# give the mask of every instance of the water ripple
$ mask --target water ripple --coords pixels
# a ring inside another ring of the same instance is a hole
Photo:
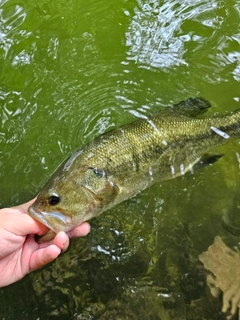
[[[17,4],[10,5],[6,4],[5,7],[2,3],[0,13],[0,50],[3,51],[3,56],[5,59],[8,55],[9,51],[14,43],[19,43],[20,39],[21,39],[27,36],[27,32],[23,29],[19,34],[17,31],[17,36],[19,39],[17,42],[16,37],[15,31],[19,29],[24,22],[26,18],[27,14],[26,10],[21,6]],[[24,60],[23,53],[21,59]]]
[[[225,19],[219,12],[222,8],[222,3],[215,0],[207,1],[198,0],[193,2],[185,0],[180,2],[175,0],[163,2],[149,0],[143,3],[139,0],[138,5],[135,9],[135,14],[126,34],[126,44],[129,48],[128,53],[128,59],[133,60],[143,67],[154,67],[166,69],[176,67],[183,65],[188,66],[191,61],[186,53],[188,48],[186,44],[195,42],[195,46],[199,47],[203,47],[205,42],[210,40],[215,37],[216,30],[221,29]],[[199,25],[193,29],[194,23]],[[235,11],[239,9],[235,8]]]

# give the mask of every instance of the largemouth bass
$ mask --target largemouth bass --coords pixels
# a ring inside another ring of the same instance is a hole
[[[195,167],[215,162],[220,156],[206,153],[215,147],[226,143],[229,138],[240,138],[240,109],[224,115],[208,117],[199,116],[211,106],[204,98],[191,98],[155,115],[141,119],[108,132],[98,137],[75,153],[61,165],[40,193],[35,202],[29,209],[29,214],[42,223],[55,233],[62,231],[68,231],[85,221],[97,216],[104,211],[133,196],[158,181],[172,179],[195,169]]]

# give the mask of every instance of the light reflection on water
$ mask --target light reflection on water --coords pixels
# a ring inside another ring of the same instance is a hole
[[[239,27],[236,22],[234,33],[229,33],[229,20],[236,19],[235,21],[239,21],[239,4],[235,4],[228,10],[224,10],[224,4],[220,1],[194,1],[194,3],[187,1],[177,1],[176,0],[163,2],[153,1],[138,2],[138,7],[135,8],[135,13],[126,33],[126,46],[129,47],[128,54],[128,59],[137,62],[141,67],[146,68],[152,67],[161,69],[167,72],[179,66],[185,66],[184,72],[187,72],[186,67],[194,67],[195,55],[198,60],[198,70],[200,63],[205,73],[206,81],[211,82],[227,81],[225,77],[228,65],[235,65],[234,69],[230,71],[238,82],[239,80],[239,66],[240,60],[238,51],[240,34]],[[220,77],[215,75],[221,71],[225,73]],[[188,27],[190,23],[194,25],[194,29]],[[214,73],[214,78],[211,76],[210,69]],[[202,56],[202,50],[206,53]],[[206,46],[207,42],[211,45]]]
[[[237,1],[166,1],[124,1],[103,3],[99,1],[59,1],[54,3],[43,1],[17,3],[11,0],[0,3],[0,150],[1,160],[0,205],[16,204],[33,197],[61,160],[101,133],[140,117],[145,117],[193,95],[200,95],[210,99],[213,105],[211,113],[233,110],[239,106],[239,20],[240,10]],[[0,292],[5,305],[0,310],[1,318],[35,319],[117,319],[155,318],[170,319],[195,319],[195,312],[206,318],[210,311],[212,319],[225,319],[220,313],[221,301],[212,301],[205,293],[203,271],[198,262],[198,254],[207,248],[216,234],[223,234],[231,244],[236,244],[236,238],[230,238],[221,225],[221,214],[234,212],[238,197],[239,162],[235,154],[238,144],[234,143],[223,148],[224,157],[216,165],[176,180],[157,185],[92,221],[92,231],[87,238],[72,242],[71,248],[52,265],[34,274],[17,284]],[[20,308],[13,309],[8,297],[15,297],[15,291],[26,303],[22,306],[17,298],[13,300]]]
[[[175,0],[166,2],[150,1],[145,2],[139,1],[139,7],[136,8],[135,13],[126,36],[126,45],[129,46],[129,58],[143,65],[164,68],[178,66],[182,64],[187,66],[188,63],[184,56],[186,50],[185,43],[190,41],[197,42],[198,45],[203,44],[207,37],[187,30],[184,32],[186,23],[191,20],[213,28],[215,23],[215,13],[218,6],[218,1],[194,1],[194,4],[190,1],[184,1],[180,2]],[[205,19],[201,17],[207,16],[210,12],[210,19]]]

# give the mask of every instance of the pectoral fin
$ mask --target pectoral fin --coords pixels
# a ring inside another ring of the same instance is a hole
[[[118,193],[119,195],[119,189],[117,185],[111,181],[106,180],[103,186],[99,191],[98,189],[97,196],[98,198],[102,199],[105,204],[110,202],[115,198]]]
[[[90,201],[89,204],[88,208],[88,212],[92,212],[93,210],[95,211],[95,215],[97,215],[96,211],[105,206],[111,203],[115,198],[119,192],[119,189],[117,185],[110,181],[106,180],[105,181],[102,187],[95,192],[90,191],[86,186],[83,187]]]

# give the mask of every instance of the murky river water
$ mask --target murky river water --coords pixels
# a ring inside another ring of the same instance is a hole
[[[209,114],[233,110],[240,107],[240,4],[238,0],[154,1],[128,0],[108,1],[91,0],[55,1],[25,1],[1,0],[0,6],[0,207],[19,204],[35,196],[53,171],[64,158],[99,134],[133,120],[140,116],[154,113],[191,96],[203,96],[213,104]],[[239,210],[239,141],[232,141],[215,151],[226,154],[216,164],[174,180],[157,184],[130,200],[105,213],[91,221],[91,233],[85,238],[72,241],[70,249],[52,264],[28,276],[20,282],[0,290],[0,319],[157,319],[166,320],[225,319],[225,315],[221,313],[221,299],[213,298],[206,287],[204,270],[197,256],[210,245],[216,235],[221,235],[229,246],[238,246],[240,238],[232,235],[222,226],[222,216],[228,214],[238,224],[236,216]]]

